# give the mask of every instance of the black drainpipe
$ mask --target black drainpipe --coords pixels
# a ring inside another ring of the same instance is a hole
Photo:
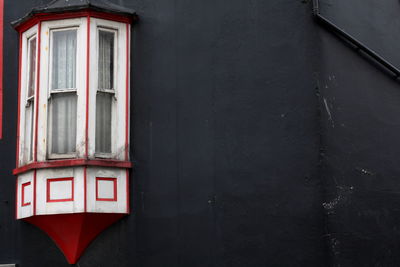
[[[382,57],[352,36],[336,25],[328,19],[321,15],[319,9],[319,0],[313,0],[313,14],[316,21],[320,24],[340,37],[344,39],[350,43],[359,51],[363,52],[392,73],[393,73],[396,79],[400,76],[400,70],[393,65]]]

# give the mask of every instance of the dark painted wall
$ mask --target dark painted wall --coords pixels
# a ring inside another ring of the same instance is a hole
[[[134,36],[133,82],[134,86],[134,157],[137,163],[135,171],[136,193],[136,218],[129,218],[130,222],[136,221],[136,257],[138,266],[324,266],[323,216],[321,202],[321,189],[318,177],[318,140],[317,99],[315,92],[312,61],[316,54],[314,45],[316,34],[309,6],[298,1],[211,1],[148,1],[132,3],[128,6],[137,7],[141,19]]]
[[[326,187],[326,198],[325,205],[328,221],[326,237],[329,245],[332,266],[400,266],[400,260],[400,208],[400,159],[399,155],[400,147],[399,137],[400,129],[400,84],[367,59],[354,51],[332,35],[320,32],[321,49],[320,66],[318,80],[321,92],[324,158],[323,177]],[[323,14],[390,61],[393,65],[400,66],[400,55],[397,48],[400,42],[399,27],[400,2],[395,0],[385,1],[352,1],[337,0],[324,2]]]
[[[90,266],[183,266],[399,266],[400,260],[398,254],[400,235],[399,161],[400,99],[399,84],[344,43],[314,23],[309,1],[221,0],[187,1],[181,0],[121,0],[113,2],[137,9],[140,19],[132,37],[132,158],[135,163],[132,181],[132,214],[108,229],[93,242],[79,262],[79,267]],[[18,262],[22,266],[68,266],[61,253],[47,236],[27,223],[14,220],[14,178],[11,172],[15,165],[15,136],[16,128],[18,35],[8,23],[24,14],[32,7],[49,1],[5,1],[4,139],[0,141],[0,262]],[[380,2],[369,0],[347,2],[343,0],[324,1],[321,12],[400,67],[400,55],[397,51],[400,3],[395,0]]]

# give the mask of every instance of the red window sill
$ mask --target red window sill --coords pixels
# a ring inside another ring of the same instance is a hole
[[[12,174],[16,175],[32,170],[36,169],[57,168],[63,167],[86,166],[114,167],[121,168],[132,168],[133,164],[129,161],[112,160],[100,159],[69,159],[67,160],[56,160],[41,162],[34,162],[14,169]]]

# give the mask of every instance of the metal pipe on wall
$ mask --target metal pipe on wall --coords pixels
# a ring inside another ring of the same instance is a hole
[[[326,28],[331,31],[335,34],[344,39],[350,43],[356,48],[371,57],[371,58],[394,74],[397,79],[400,75],[400,70],[381,56],[361,42],[352,36],[325,17],[320,14],[319,5],[319,0],[313,0],[313,14],[316,21]]]

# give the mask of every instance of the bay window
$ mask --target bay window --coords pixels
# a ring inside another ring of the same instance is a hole
[[[76,263],[84,249],[101,231],[130,212],[129,181],[132,164],[129,160],[129,148],[130,34],[132,23],[137,17],[135,11],[104,1],[76,1],[54,0],[43,6],[35,8],[27,15],[13,23],[20,36],[18,111],[17,165],[13,172],[17,177],[16,186],[16,218],[25,220],[39,227],[52,237],[64,254],[71,265]]]
[[[128,160],[129,118],[129,53],[129,29],[126,23],[98,18],[79,17],[61,20],[44,21],[28,30],[23,35],[21,93],[20,124],[20,134],[18,166],[39,162],[68,159]]]

